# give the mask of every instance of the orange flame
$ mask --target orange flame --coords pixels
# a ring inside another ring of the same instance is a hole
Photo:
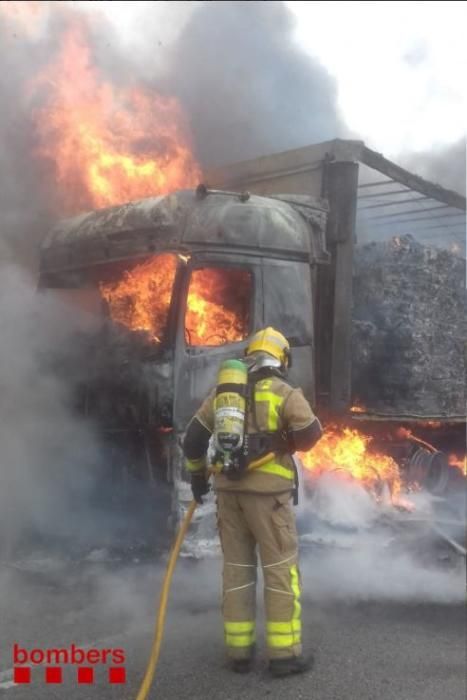
[[[451,453],[448,457],[448,461],[449,465],[456,467],[461,470],[465,477],[467,474],[467,455],[460,455],[455,453]]]
[[[358,404],[351,406],[350,411],[352,413],[364,413],[366,412],[366,408],[363,406]]]
[[[248,332],[248,317],[251,289],[250,274],[245,270],[221,268],[207,268],[193,271],[188,292],[185,326],[187,343],[191,345],[219,345],[244,339]],[[160,342],[166,326],[178,259],[172,254],[161,254],[126,271],[118,281],[100,282],[100,292],[108,305],[111,318],[131,330],[146,331],[154,342]]]
[[[398,465],[391,457],[368,449],[373,438],[364,435],[355,429],[344,427],[330,426],[325,431],[321,439],[311,451],[300,454],[303,465],[315,478],[326,472],[335,472],[345,478],[350,478],[358,480],[377,497],[383,483],[387,483],[392,494],[393,502],[400,492],[401,482]]]
[[[248,315],[251,291],[251,280],[248,271],[237,269],[218,269],[214,268],[195,270],[192,275],[188,295],[185,325],[186,329],[186,342],[191,345],[221,345],[225,343],[240,341],[248,335]]]
[[[67,29],[61,39],[59,54],[36,79],[33,86],[36,92],[40,88],[46,92],[46,105],[38,109],[35,118],[39,145],[36,153],[43,158],[50,159],[54,166],[55,177],[60,189],[62,211],[73,212],[91,207],[102,207],[193,186],[200,180],[200,171],[191,152],[187,129],[180,106],[175,98],[156,94],[137,86],[130,89],[112,84],[102,76],[93,64],[93,57],[87,38],[85,22],[76,18],[72,26]]]
[[[99,286],[102,297],[107,301],[111,317],[114,321],[123,325],[132,330],[146,331],[155,342],[160,342],[166,326],[176,269],[176,256],[169,254],[164,254],[155,257],[126,271],[121,279],[116,282],[105,283],[101,282]]]

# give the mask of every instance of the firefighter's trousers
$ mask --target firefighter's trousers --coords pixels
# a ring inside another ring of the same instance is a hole
[[[256,605],[256,578],[257,570],[256,547],[258,546],[263,571],[266,620],[266,638],[269,658],[285,658],[301,654],[301,626],[300,581],[298,566],[298,541],[290,492],[278,495],[221,491],[217,493],[219,531],[224,558],[223,575],[223,608],[225,640],[228,654],[231,658],[247,658],[252,654],[255,641]]]

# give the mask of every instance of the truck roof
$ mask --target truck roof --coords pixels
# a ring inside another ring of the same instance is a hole
[[[325,257],[324,232],[327,210],[326,202],[317,198],[290,196],[289,200],[208,189],[202,185],[196,190],[186,190],[89,212],[58,222],[45,239],[41,249],[41,273],[47,273],[146,255],[165,250],[193,252],[197,248],[227,248],[290,258],[319,259]]]

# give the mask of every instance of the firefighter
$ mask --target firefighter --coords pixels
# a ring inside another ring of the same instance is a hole
[[[298,565],[298,541],[294,514],[291,501],[298,487],[296,464],[292,456],[296,450],[309,450],[320,438],[323,430],[300,388],[291,388],[284,378],[290,365],[290,349],[288,341],[279,331],[269,327],[254,334],[247,348],[245,361],[232,360],[225,363],[224,378],[206,398],[188,426],[184,442],[186,467],[190,474],[193,497],[199,504],[209,491],[207,455],[214,448],[214,485],[217,498],[218,527],[223,554],[223,608],[225,643],[232,670],[243,674],[251,670],[255,646],[255,618],[257,561],[255,552],[258,547],[263,573],[269,670],[273,676],[286,676],[307,671],[312,667],[313,657],[302,655],[301,630],[300,576]],[[226,419],[241,421],[243,413],[245,423],[243,443],[240,450],[235,447],[235,435],[241,432],[232,424],[226,433]],[[240,365],[246,366],[247,379],[243,379]]]

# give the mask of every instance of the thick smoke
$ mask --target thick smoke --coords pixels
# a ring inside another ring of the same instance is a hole
[[[465,559],[441,533],[458,543],[463,541],[465,525],[465,495],[456,490],[445,502],[424,490],[402,497],[400,507],[393,506],[389,491],[383,494],[379,502],[357,481],[347,479],[334,472],[324,473],[311,487],[305,472],[301,469],[299,502],[296,512],[304,600],[309,604],[326,605],[328,601],[359,602],[379,600],[401,602],[421,602],[445,604],[462,603],[465,598]],[[199,559],[196,575],[203,578],[203,593],[213,591],[213,572],[218,570],[221,560],[220,544],[217,536],[214,497],[210,495],[201,509],[204,515],[195,541],[188,537],[185,550]],[[191,583],[184,583],[181,575],[177,585],[177,602],[181,605],[191,590]],[[261,602],[262,588],[261,583],[258,587],[258,597]],[[203,598],[196,599],[202,604]]]
[[[324,68],[303,52],[294,42],[294,21],[290,12],[282,3],[241,2],[203,4],[191,17],[172,49],[167,81],[181,101],[190,117],[197,153],[203,165],[210,166],[252,158],[341,136],[345,129],[338,115],[336,84]]]
[[[410,495],[410,499],[416,507],[415,516],[399,511],[389,504],[377,504],[359,483],[342,480],[331,473],[322,477],[311,495],[302,494],[298,520],[302,535],[302,571],[305,583],[314,601],[340,600],[345,601],[364,601],[379,600],[412,602],[461,603],[465,595],[465,560],[454,551],[451,546],[436,533],[436,499],[425,492]],[[461,519],[463,514],[462,502],[459,502],[455,536],[461,540],[464,526]]]
[[[98,459],[98,448],[91,427],[73,416],[71,398],[72,376],[65,381],[59,378],[54,360],[58,362],[61,355],[74,355],[73,345],[77,328],[75,322],[70,321],[69,311],[56,300],[39,297],[31,280],[15,266],[1,266],[0,325],[2,332],[0,347],[0,383],[2,399],[0,409],[0,528],[3,553],[8,555],[20,545],[24,537],[33,532],[59,539],[78,529],[79,525],[73,522],[76,512],[76,503],[86,496],[92,483],[92,475]]]
[[[146,24],[140,31],[138,45],[123,41],[108,20],[97,12],[85,12],[78,4],[42,3],[42,11],[32,15],[26,24],[15,23],[9,13],[0,12],[0,62],[9,68],[0,75],[0,93],[4,107],[0,116],[0,210],[2,214],[1,254],[31,264],[36,262],[39,244],[53,220],[63,215],[53,164],[37,157],[37,134],[34,124],[34,115],[48,97],[50,86],[36,83],[38,73],[55,59],[64,31],[74,22],[84,28],[90,44],[92,59],[103,78],[126,87],[138,85],[179,99],[189,121],[196,155],[202,166],[210,166],[288,149],[342,135],[344,128],[338,114],[335,82],[321,65],[303,52],[294,42],[294,23],[291,12],[281,3],[226,2],[176,6],[172,17],[182,28],[169,46],[160,46],[166,39],[158,35],[157,8],[146,7]],[[152,136],[157,139],[157,123]]]
[[[0,96],[2,107],[0,114],[0,211],[1,219],[0,242],[0,258],[11,258],[32,264],[37,258],[39,242],[51,220],[50,204],[51,192],[45,185],[43,165],[32,156],[35,144],[30,111],[25,105],[24,84],[30,79],[34,65],[40,65],[46,52],[44,45],[30,43],[28,37],[17,35],[2,15],[2,8],[0,4],[0,62],[4,68],[0,75]]]
[[[465,560],[455,552],[447,542],[439,537],[434,529],[436,518],[436,499],[423,492],[410,496],[417,509],[417,516],[399,512],[391,506],[378,505],[359,483],[342,480],[330,474],[324,475],[313,496],[303,490],[303,478],[297,517],[300,539],[300,567],[302,576],[303,598],[307,606],[324,605],[334,600],[351,603],[381,600],[405,603],[421,602],[445,604],[463,603],[465,596]],[[205,517],[204,534],[208,534],[208,521],[211,520],[211,540],[205,540],[205,549],[199,548],[200,561],[196,563],[181,561],[174,580],[172,598],[179,611],[192,611],[219,605],[221,565],[220,548],[214,528],[214,515]],[[150,594],[153,575],[159,580],[161,573],[151,568],[145,571],[146,582],[134,585],[138,575],[131,571],[118,579],[113,575],[106,576],[105,583],[107,603],[117,610],[132,609],[134,619],[143,621],[146,613],[145,602]],[[262,584],[258,581],[258,602],[262,607]],[[457,535],[461,539],[463,524],[459,520]],[[196,580],[197,597],[193,598],[193,580]]]
[[[158,494],[163,500],[168,497],[124,473],[125,456],[114,445],[110,455],[108,446],[98,437],[93,423],[85,417],[76,404],[92,361],[92,345],[98,321],[93,314],[80,311],[53,292],[38,293],[32,278],[17,266],[4,264],[0,266],[0,395],[0,560],[43,545],[60,550],[65,546],[77,552],[89,551],[94,548],[121,549],[165,537],[165,522],[158,522]]]

